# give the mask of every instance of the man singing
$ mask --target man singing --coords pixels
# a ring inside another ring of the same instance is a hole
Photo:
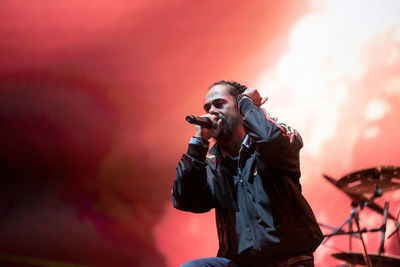
[[[323,239],[322,234],[311,209],[301,193],[299,156],[299,152],[303,145],[302,140],[297,131],[271,118],[260,106],[266,102],[267,98],[262,98],[258,91],[235,82],[219,81],[211,86],[206,94],[204,107],[206,114],[200,117],[209,119],[214,127],[196,125],[196,135],[191,138],[188,149],[178,164],[176,178],[174,182],[172,198],[174,207],[181,210],[197,213],[203,213],[215,208],[219,245],[217,257],[193,260],[185,263],[184,267],[195,266],[284,267],[313,266],[313,253]],[[209,138],[215,139],[215,145],[209,150]]]

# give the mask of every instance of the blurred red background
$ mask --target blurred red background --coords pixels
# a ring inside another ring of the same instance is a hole
[[[273,115],[286,120],[302,134],[305,144],[302,156],[303,190],[320,222],[338,227],[350,215],[350,200],[322,178],[322,172],[338,178],[356,170],[383,165],[400,165],[400,144],[398,137],[400,114],[400,33],[399,6],[397,2],[356,1],[349,5],[346,1],[200,1],[60,1],[3,1],[0,10],[0,119],[1,123],[0,134],[0,263],[15,266],[45,266],[62,262],[77,266],[177,266],[192,258],[214,256],[218,248],[213,213],[199,215],[180,212],[171,208],[170,193],[176,165],[194,129],[183,120],[186,114],[201,114],[205,91],[210,84],[221,79],[234,80],[258,89],[271,98],[266,105]],[[334,266],[341,264],[329,254],[347,250],[347,238],[335,237],[316,251],[316,266]],[[370,228],[380,226],[382,216],[363,210],[361,223]],[[386,193],[379,203],[390,200],[390,212],[396,215],[399,208],[400,196],[398,192]],[[400,255],[399,241],[394,237],[386,241],[386,253]],[[368,250],[376,252],[379,244],[379,234],[367,236]],[[388,232],[395,230],[392,221],[388,226]],[[355,240],[355,250],[360,250]]]

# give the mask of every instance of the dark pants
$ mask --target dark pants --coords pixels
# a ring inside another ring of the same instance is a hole
[[[261,262],[253,264],[238,265],[229,259],[220,257],[215,257],[198,259],[186,262],[180,267],[242,267],[240,266],[247,267],[314,267],[313,258],[310,256],[298,256],[300,257],[288,258],[290,259],[279,260],[272,262]]]

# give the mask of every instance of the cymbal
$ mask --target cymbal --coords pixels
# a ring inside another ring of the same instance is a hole
[[[400,167],[392,166],[380,166],[382,167],[364,169],[347,175],[338,180],[336,184],[340,189],[348,193],[357,194],[362,194],[367,193],[374,194],[377,186],[381,189],[383,193],[386,192],[396,190],[400,188]]]
[[[339,189],[351,198],[353,203],[357,203],[355,204],[360,205],[367,203],[367,207],[373,210],[382,215],[384,214],[384,208],[372,201],[368,201],[368,198],[366,197],[362,194],[357,194],[346,191],[339,187],[337,184],[338,181],[333,178],[326,175],[322,176],[329,182]],[[388,218],[395,220],[395,218],[389,211],[388,214]]]
[[[391,255],[383,254],[379,255],[375,253],[370,253],[372,254],[368,254],[369,257],[373,266],[390,267],[396,267],[400,266],[400,257]],[[362,253],[339,253],[335,254],[331,255],[336,258],[347,262],[353,264],[366,265]]]

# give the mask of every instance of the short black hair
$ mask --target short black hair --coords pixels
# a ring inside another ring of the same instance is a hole
[[[221,80],[212,84],[209,88],[210,90],[213,86],[220,85],[227,85],[229,94],[233,96],[236,101],[240,95],[247,89],[247,86],[246,86],[234,81],[229,81]]]

